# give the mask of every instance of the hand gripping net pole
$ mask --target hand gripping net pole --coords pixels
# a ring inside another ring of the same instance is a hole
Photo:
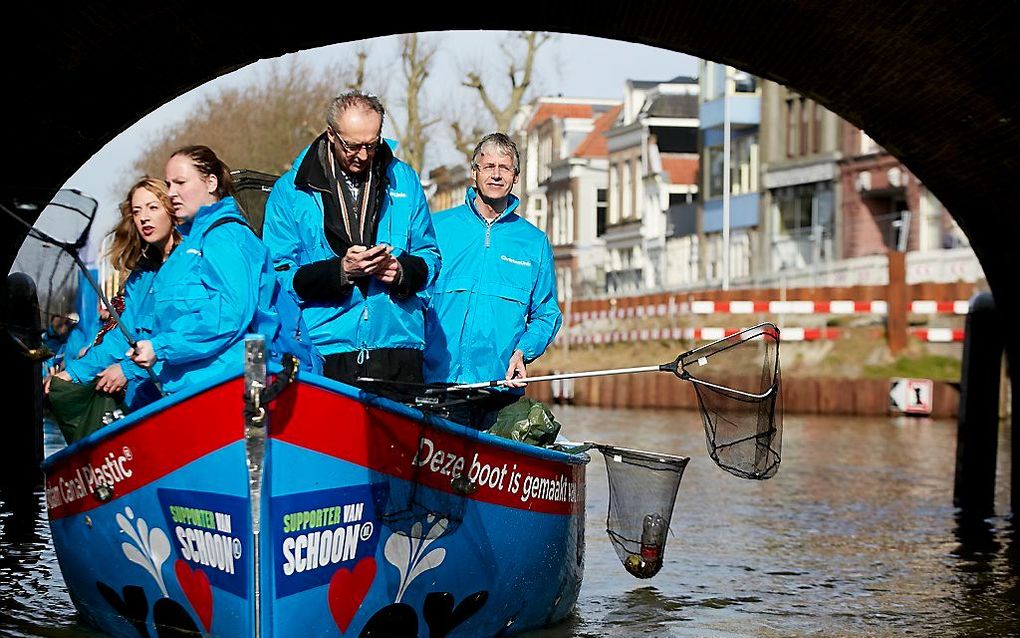
[[[617,554],[627,571],[638,578],[652,578],[662,567],[666,537],[681,479],[689,458],[605,445],[595,445],[605,458],[609,483],[609,507],[607,517],[607,532]]]
[[[736,476],[747,479],[764,480],[775,475],[781,462],[782,414],[781,380],[779,356],[779,330],[774,324],[766,323],[739,332],[681,355],[668,367],[680,378],[692,382],[696,391],[706,435],[706,441],[709,454],[719,467]]]

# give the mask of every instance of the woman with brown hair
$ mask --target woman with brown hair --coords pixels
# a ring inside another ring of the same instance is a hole
[[[146,318],[140,321],[152,336],[142,336],[129,355],[134,363],[144,368],[152,368],[167,392],[172,394],[186,387],[222,377],[229,370],[240,366],[243,360],[244,337],[256,316],[263,279],[273,274],[266,271],[268,251],[247,224],[233,196],[234,188],[228,169],[212,150],[204,146],[187,146],[176,151],[166,163],[166,176],[175,213],[180,220],[183,240],[152,281],[154,301]]]

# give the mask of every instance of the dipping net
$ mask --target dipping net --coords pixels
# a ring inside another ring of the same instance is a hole
[[[705,429],[708,452],[719,467],[738,477],[757,480],[768,479],[776,473],[781,462],[782,406],[779,354],[779,330],[775,325],[767,323],[750,328],[694,350],[678,358],[677,376],[694,384]]]
[[[651,578],[661,569],[667,534],[681,479],[689,458],[604,445],[597,445],[605,459],[609,484],[609,505],[607,517],[607,532],[617,554],[627,571],[638,578]]]
[[[28,227],[26,239],[19,252],[13,269],[29,274],[38,286],[39,310],[44,326],[54,314],[64,316],[76,309],[76,292],[78,280],[78,271],[73,258],[67,251],[78,252],[86,243],[98,205],[95,200],[74,190],[63,189],[56,192],[48,203],[22,202],[26,210],[2,208],[6,214],[16,219],[18,223]],[[27,222],[29,211],[38,211],[38,216],[32,225]]]

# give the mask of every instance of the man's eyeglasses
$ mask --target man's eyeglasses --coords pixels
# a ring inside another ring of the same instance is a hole
[[[376,150],[381,140],[381,136],[370,142],[354,144],[348,142],[341,137],[336,131],[332,131],[334,137],[345,151],[352,154],[358,154],[363,150],[370,154]]]
[[[511,175],[515,173],[515,169],[511,166],[506,166],[494,164],[489,164],[481,165],[475,164],[473,168],[485,174],[504,173]]]

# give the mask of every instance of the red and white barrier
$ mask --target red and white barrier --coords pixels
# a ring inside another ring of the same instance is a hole
[[[707,327],[695,328],[674,328],[651,328],[568,335],[561,333],[556,340],[556,345],[562,345],[568,342],[572,345],[601,345],[615,343],[633,343],[664,340],[715,341],[740,332],[740,328]],[[840,330],[835,328],[819,328],[787,327],[781,329],[781,339],[785,342],[808,342],[826,340],[836,340],[840,338]],[[948,328],[911,328],[910,334],[923,341],[934,343],[958,343],[964,341],[964,330]]]
[[[668,304],[663,303],[571,313],[569,318],[573,324],[598,319],[615,319],[671,316],[692,314],[696,315],[719,314],[769,314],[773,315],[794,314],[867,314],[888,315],[888,304],[885,300],[865,301],[844,300],[822,301],[757,301],[745,300],[723,301],[695,300],[694,301]],[[966,315],[970,305],[967,300],[946,301],[916,300],[909,303],[908,311],[913,314],[947,314]]]
[[[652,341],[673,340],[715,341],[740,332],[741,328],[722,328],[718,327],[684,328],[665,328],[637,329],[626,331],[617,331],[568,335],[560,334],[556,340],[557,346],[569,342],[570,345],[600,345],[625,342],[632,343]],[[840,339],[840,330],[833,328],[813,328],[789,327],[780,329],[781,340],[785,342],[794,342],[828,340]]]
[[[909,331],[912,335],[923,341],[935,343],[941,343],[962,342],[964,339],[965,331],[961,329],[941,328],[914,328]]]

